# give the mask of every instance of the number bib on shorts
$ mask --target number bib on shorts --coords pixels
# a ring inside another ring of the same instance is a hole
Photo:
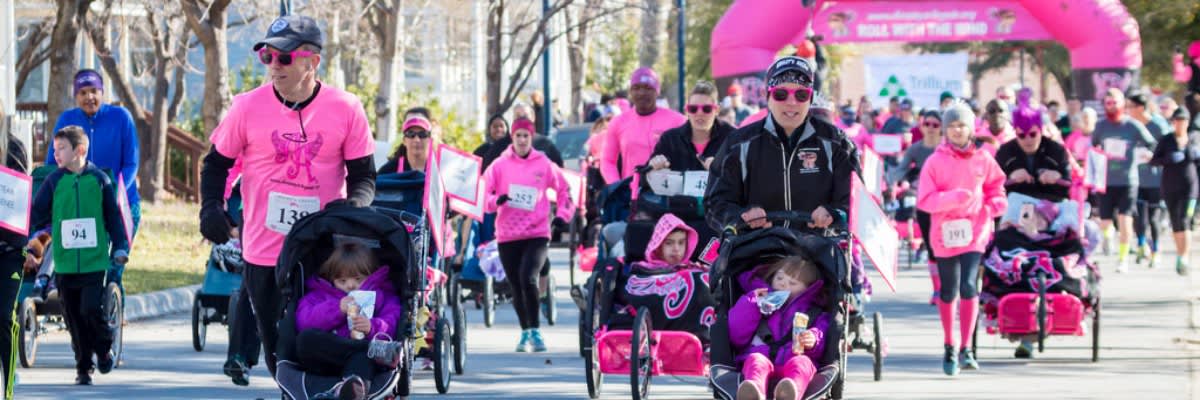
[[[93,248],[97,246],[97,241],[96,218],[80,218],[78,219],[70,219],[61,221],[61,231],[63,248],[68,249],[74,249]]]
[[[535,207],[540,194],[537,188],[516,184],[510,184],[508,194],[509,197],[508,204],[512,207],[528,211],[533,211]]]
[[[266,216],[265,225],[268,229],[284,235],[288,234],[294,223],[305,216],[320,210],[320,201],[318,197],[310,196],[292,196],[271,191],[268,198],[268,212]]]
[[[941,225],[941,233],[943,244],[946,248],[960,248],[970,245],[973,239],[973,228],[969,219],[956,219],[943,222]]]

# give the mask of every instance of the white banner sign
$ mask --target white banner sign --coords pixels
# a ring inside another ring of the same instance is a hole
[[[433,179],[429,178],[440,176],[440,167],[435,157],[429,157],[427,161],[424,194],[424,203],[428,225],[428,232],[434,239],[434,244],[440,255],[446,255],[449,248],[445,234],[446,195],[440,179]]]
[[[968,70],[968,58],[966,53],[893,56],[864,56],[864,68],[866,84],[866,92],[874,104],[887,104],[890,98],[895,97],[912,99],[916,106],[922,108],[937,108],[940,103],[940,94],[946,90],[958,97],[970,97],[970,90]]]
[[[474,200],[474,204],[454,198],[449,198],[448,202],[450,209],[463,214],[474,220],[481,222],[483,221],[483,207],[486,196],[486,181],[480,180],[477,186],[477,193]]]
[[[28,235],[30,212],[32,200],[32,180],[29,176],[7,168],[0,166],[0,227],[22,235]]]
[[[444,144],[439,146],[439,155],[438,153],[441,180],[447,195],[452,198],[474,203],[480,180],[482,160],[476,156]]]
[[[856,241],[892,291],[896,291],[896,277],[898,270],[898,262],[900,243],[898,234],[884,211],[876,200],[867,191],[865,186],[856,179],[852,179],[851,205],[850,216],[850,228]]]

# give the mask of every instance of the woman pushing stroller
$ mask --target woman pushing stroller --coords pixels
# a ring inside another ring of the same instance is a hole
[[[801,256],[791,256],[769,265],[765,265],[742,273],[737,280],[746,292],[731,308],[729,318],[730,341],[739,355],[736,360],[742,363],[742,374],[745,380],[739,386],[736,399],[741,400],[764,400],[771,382],[775,382],[773,398],[777,400],[799,399],[817,372],[816,362],[824,352],[824,335],[830,324],[830,314],[821,312],[825,300],[822,290],[824,285],[819,269],[813,261]]]

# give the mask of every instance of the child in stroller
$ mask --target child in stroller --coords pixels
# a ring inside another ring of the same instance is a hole
[[[632,263],[630,273],[623,290],[618,293],[618,298],[628,304],[627,310],[645,306],[653,313],[663,315],[654,315],[653,328],[657,330],[672,330],[687,331],[700,338],[706,344],[708,340],[708,327],[712,324],[713,302],[706,289],[701,294],[692,275],[697,272],[703,280],[707,279],[708,268],[689,260],[697,247],[699,236],[694,229],[672,214],[663,215],[656,224],[649,243],[646,248],[644,260]],[[664,287],[682,288],[687,290],[682,297],[673,293],[664,293]]]
[[[822,288],[824,284],[817,266],[810,260],[802,256],[789,256],[774,263],[743,272],[738,279],[745,293],[730,311],[729,339],[739,354],[736,360],[742,362],[742,373],[745,380],[738,387],[737,400],[765,400],[770,381],[777,381],[774,387],[774,400],[796,400],[798,394],[803,394],[816,372],[815,362],[824,351],[824,335],[830,324],[830,313],[822,312],[824,299]]]
[[[346,241],[338,245],[331,256],[322,264],[318,274],[306,280],[308,292],[300,301],[296,319],[298,348],[310,350],[298,353],[299,363],[309,370],[344,377],[341,382],[322,395],[342,399],[363,399],[366,391],[364,379],[375,376],[376,368],[372,361],[386,367],[395,368],[400,360],[401,344],[390,340],[388,332],[394,332],[393,324],[401,317],[401,302],[388,278],[388,266],[379,266],[374,255],[360,243]],[[356,291],[373,293],[374,300],[361,305],[354,295]]]

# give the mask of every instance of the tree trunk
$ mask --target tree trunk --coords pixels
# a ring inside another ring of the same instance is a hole
[[[639,66],[648,67],[653,67],[656,63],[660,56],[666,37],[665,26],[666,28],[665,19],[668,13],[664,12],[662,5],[662,0],[643,0],[644,4],[642,23],[642,27],[641,48],[639,54]]]
[[[503,62],[502,64],[503,28],[505,5],[505,0],[491,0],[486,29],[487,41],[486,82],[487,110],[489,115],[494,115],[504,111],[500,108]]]
[[[75,106],[73,98],[73,78],[77,70],[77,44],[81,23],[85,18],[91,0],[56,0],[57,9],[54,28],[51,37],[49,61],[51,66],[50,71],[47,101],[48,107],[45,132],[52,132],[59,115],[64,111]]]
[[[208,133],[215,129],[223,118],[231,103],[232,96],[229,83],[226,10],[231,0],[190,0],[183,0],[183,8],[189,26],[204,48],[204,92],[202,109],[203,132]]]
[[[398,128],[397,118],[398,96],[398,85],[403,79],[404,75],[399,62],[403,57],[403,50],[399,44],[401,26],[403,22],[403,16],[402,12],[403,0],[389,0],[385,10],[378,8],[372,10],[378,14],[375,20],[379,25],[375,29],[382,46],[379,56],[380,73],[379,86],[375,104],[376,124],[376,138],[390,143],[395,139]]]
[[[582,90],[585,83],[588,66],[588,56],[590,52],[590,41],[589,28],[597,9],[601,4],[602,0],[587,0],[580,12],[579,22],[574,39],[568,35],[569,57],[571,76],[571,97],[570,104],[572,121],[581,123],[584,119],[583,110]],[[570,12],[564,13],[567,27],[573,26],[573,19]]]

